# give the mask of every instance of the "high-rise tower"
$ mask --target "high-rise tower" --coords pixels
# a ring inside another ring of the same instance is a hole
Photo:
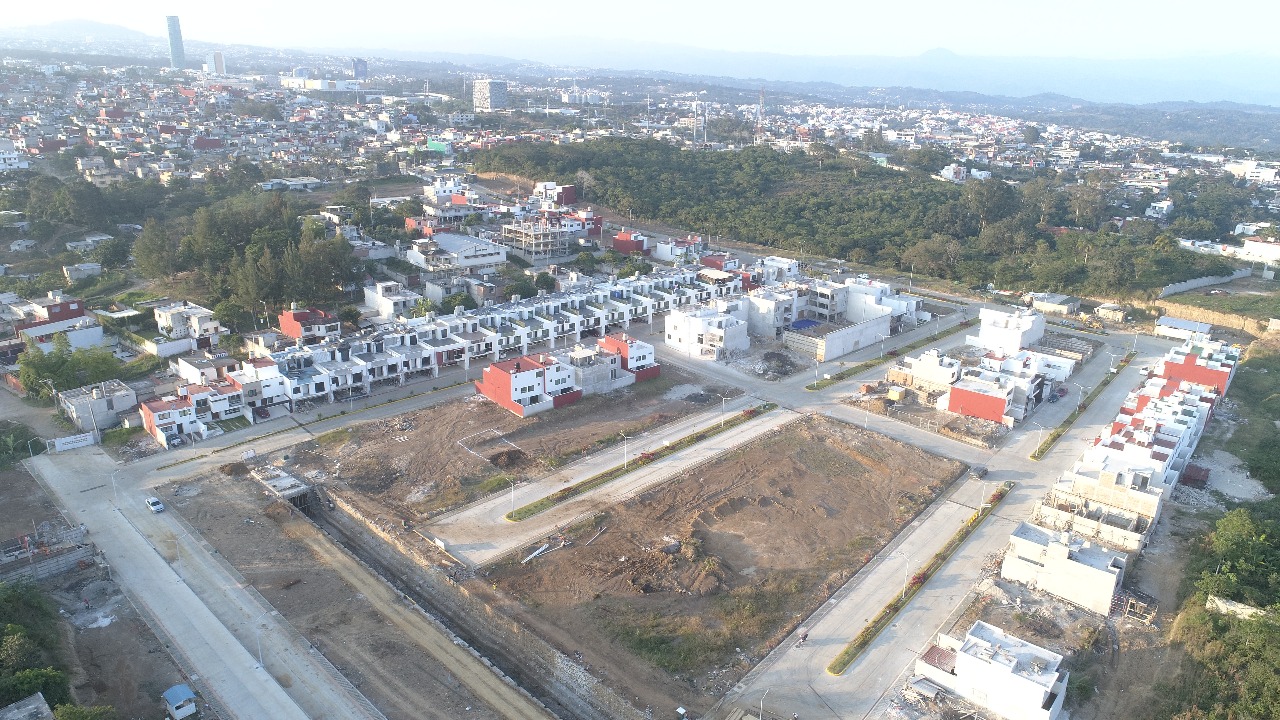
[[[170,66],[175,69],[183,69],[185,66],[185,54],[179,20],[178,16],[167,16],[168,37],[170,52]]]

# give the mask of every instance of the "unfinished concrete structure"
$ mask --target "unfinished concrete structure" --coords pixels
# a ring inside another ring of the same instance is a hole
[[[1001,567],[1001,577],[1044,592],[1101,615],[1108,615],[1115,595],[1121,585],[1128,559],[1125,554],[1111,551],[1075,537],[1064,531],[1056,531],[1023,522],[1012,533]]]

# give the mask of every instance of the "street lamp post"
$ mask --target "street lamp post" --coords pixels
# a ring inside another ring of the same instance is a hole
[[[511,504],[511,512],[515,513],[514,512],[516,508],[515,505],[515,499],[514,494],[515,486],[514,477],[508,477],[509,481],[511,485],[511,492],[510,496]]]
[[[764,720],[764,712],[763,708],[764,704],[764,700],[768,693],[772,689],[766,689],[760,700],[760,720]]]
[[[726,396],[720,395],[719,396],[722,402],[721,415],[720,424],[719,422],[720,427],[723,427],[725,421],[726,405],[725,407]]]
[[[620,436],[624,439],[624,471],[628,465],[628,446],[627,444],[630,437],[625,435],[624,433],[620,432]]]
[[[118,508],[118,494],[116,480],[116,475],[123,469],[117,469],[111,473],[111,480],[113,492],[113,502]]]

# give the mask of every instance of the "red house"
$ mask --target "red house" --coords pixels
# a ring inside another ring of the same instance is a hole
[[[953,385],[948,394],[947,410],[957,414],[984,419],[1003,424],[1010,422],[1007,418],[1012,392],[1012,387],[1005,388],[994,382],[966,377]]]
[[[614,236],[613,243],[613,249],[619,253],[628,254],[639,253],[646,256],[650,255],[651,251],[649,244],[651,239],[637,232],[632,231],[622,230]]]
[[[624,333],[614,333],[598,340],[597,343],[603,351],[621,355],[623,369],[635,375],[637,383],[656,378],[660,375],[660,366],[656,364],[656,356],[654,348],[651,344],[639,341]]]
[[[341,336],[341,321],[334,315],[315,308],[309,308],[304,310],[292,309],[282,312],[278,319],[280,329],[283,334],[295,340],[299,340],[308,345],[313,344],[329,339],[335,339]]]

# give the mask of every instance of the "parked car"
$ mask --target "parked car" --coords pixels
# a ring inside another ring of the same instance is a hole
[[[154,513],[159,513],[164,511],[165,507],[162,501],[156,497],[153,496],[146,498],[145,502],[148,508]]]
[[[1059,396],[1056,394],[1050,394],[1047,398],[1047,402],[1051,403],[1055,403],[1059,400]]]
[[[255,418],[262,420],[270,419],[270,410],[266,407],[255,407],[253,410],[253,414]]]
[[[1061,398],[1066,397],[1068,393],[1068,388],[1060,386],[1056,392],[1057,396]]]

